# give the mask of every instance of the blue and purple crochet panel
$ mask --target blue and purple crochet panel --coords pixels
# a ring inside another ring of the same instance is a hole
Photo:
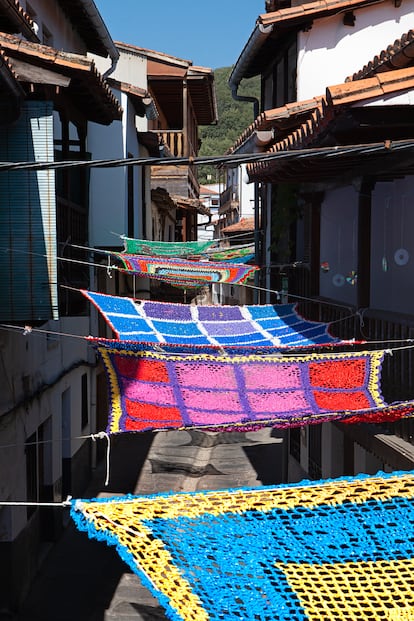
[[[309,321],[300,316],[295,310],[295,304],[276,305],[215,306],[213,305],[201,306],[143,300],[134,302],[133,298],[114,296],[82,290],[83,294],[97,307],[119,340],[128,340],[152,343],[177,343],[185,345],[243,346],[264,347],[268,346],[287,347],[298,347],[339,343],[340,341],[329,333],[327,324]]]

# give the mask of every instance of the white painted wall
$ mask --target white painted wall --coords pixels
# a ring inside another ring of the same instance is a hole
[[[42,325],[42,330],[60,334],[49,334],[33,332],[24,336],[22,332],[2,331],[0,336],[2,371],[0,375],[1,413],[1,444],[9,447],[0,451],[0,498],[16,501],[26,499],[25,441],[45,422],[49,420],[50,430],[49,443],[44,447],[47,457],[45,482],[55,487],[55,502],[62,500],[57,483],[62,476],[62,394],[69,388],[71,393],[70,408],[70,425],[71,437],[65,442],[70,456],[74,456],[83,441],[77,438],[82,435],[88,435],[94,427],[95,412],[89,409],[89,424],[83,429],[81,423],[81,376],[86,372],[88,379],[89,403],[95,402],[94,392],[95,388],[94,371],[95,355],[90,344],[76,335],[90,335],[89,317],[76,318],[65,318]],[[12,519],[7,511],[0,513],[0,541],[12,541],[26,524],[26,508],[13,509]],[[37,398],[26,400],[37,392]]]
[[[247,164],[241,164],[238,168],[238,182],[239,190],[240,212],[240,217],[246,218],[247,217],[252,217],[254,214],[254,195],[255,183],[248,183],[248,176],[246,172]]]
[[[122,245],[114,233],[121,235],[125,233],[127,178],[125,167],[99,168],[92,168],[90,174],[90,246],[113,246]],[[88,150],[91,154],[92,159],[122,159],[126,157],[126,151],[125,138],[121,121],[115,121],[109,126],[104,128],[100,125],[93,123],[89,123],[88,134]]]
[[[297,97],[299,101],[324,94],[326,86],[342,83],[346,78],[359,70],[389,45],[413,27],[414,0],[408,0],[397,7],[392,3],[382,3],[355,10],[356,21],[353,27],[343,25],[343,12],[334,16],[315,20],[310,30],[298,33]]]
[[[145,89],[147,89],[147,57],[134,50],[130,50],[120,49],[120,56],[117,65],[115,75],[112,75],[119,81]]]
[[[114,167],[105,169],[92,169],[90,181],[90,236],[92,246],[112,246],[121,245],[118,235],[127,235],[127,167]],[[88,124],[88,148],[93,159],[125,159],[130,154],[134,157],[148,157],[148,151],[138,142],[137,131],[146,131],[148,127],[147,117],[137,117],[132,103],[126,93],[113,87],[114,94],[120,102],[123,110],[122,121],[113,121],[109,127],[93,123]],[[139,167],[133,167],[134,183],[134,237],[141,238],[151,234],[150,189],[149,175],[143,182],[143,169]],[[110,77],[117,81],[147,90],[147,59],[137,52],[120,49],[120,57],[115,70]],[[142,182],[145,183],[145,190],[147,210],[147,230],[143,232],[142,203]],[[97,56],[93,57],[99,71],[105,71],[108,62]]]

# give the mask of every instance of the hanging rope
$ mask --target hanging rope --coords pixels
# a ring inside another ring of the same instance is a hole
[[[106,439],[107,443],[106,456],[106,476],[104,486],[108,486],[109,482],[110,462],[110,451],[111,447],[110,442],[110,438],[109,436],[106,432],[102,431],[94,435],[92,433],[91,438],[94,442],[98,439]]]
[[[72,503],[72,496],[67,496],[66,500],[61,502],[41,502],[19,501],[0,501],[0,506],[22,506],[26,507],[30,506],[43,507],[71,507]]]

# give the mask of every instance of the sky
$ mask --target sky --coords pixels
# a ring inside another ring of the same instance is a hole
[[[120,41],[192,61],[194,65],[212,68],[227,67],[235,63],[254,28],[257,16],[265,11],[265,0],[158,0],[154,3],[150,0],[95,0],[96,5],[114,41]]]

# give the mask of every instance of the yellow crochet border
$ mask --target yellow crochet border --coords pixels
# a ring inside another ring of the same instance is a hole
[[[300,362],[309,362],[313,360],[330,360],[371,357],[370,371],[367,386],[376,407],[382,407],[387,405],[382,398],[379,388],[381,362],[383,357],[384,351],[366,351],[353,353],[349,352],[334,354],[322,354],[314,353],[303,355],[290,356],[270,355],[259,355],[231,356],[204,354],[189,354],[182,355],[161,353],[148,351],[136,352],[124,349],[117,349],[97,346],[106,369],[110,386],[112,406],[111,419],[109,427],[109,433],[120,433],[119,425],[122,415],[121,389],[119,385],[117,376],[110,358],[110,354],[119,354],[165,361],[214,361],[226,364],[239,364],[249,362],[266,362],[277,364]],[[254,421],[251,425],[286,423],[285,419],[274,417]],[[230,424],[233,428],[249,426],[247,422]],[[291,422],[305,422],[306,418],[299,416],[297,418],[292,417]],[[329,413],[320,413],[320,419],[325,419]],[[318,419],[318,415],[311,417],[313,422]],[[343,413],[353,415],[350,410]]]
[[[172,519],[179,517],[196,518],[206,513],[216,516],[230,512],[241,514],[246,511],[255,509],[264,512],[277,508],[286,509],[297,507],[315,507],[319,505],[339,505],[346,500],[361,504],[371,500],[385,501],[396,497],[414,498],[414,474],[408,473],[383,477],[379,475],[350,480],[342,479],[313,484],[296,485],[274,488],[221,490],[189,494],[185,493],[147,497],[137,497],[82,503],[81,512],[94,526],[97,531],[104,530],[112,534],[131,553],[138,569],[144,572],[153,588],[168,598],[169,604],[184,621],[208,621],[209,616],[198,597],[193,591],[190,583],[184,578],[160,539],[155,538],[151,530],[144,522],[157,518]],[[304,590],[298,580],[301,570],[307,572],[306,566],[297,567],[292,563],[282,568],[292,589],[301,601],[310,621],[318,621],[319,609],[308,590]],[[322,584],[324,572],[336,573],[335,565],[326,564],[317,568],[309,566],[309,579]],[[369,584],[373,581],[379,566],[373,562],[371,567],[367,567]],[[358,572],[344,565],[344,571],[351,572],[354,579]],[[399,571],[398,562],[390,562],[389,568]],[[336,588],[340,589],[340,578],[337,578]],[[398,610],[390,613],[398,614]]]

